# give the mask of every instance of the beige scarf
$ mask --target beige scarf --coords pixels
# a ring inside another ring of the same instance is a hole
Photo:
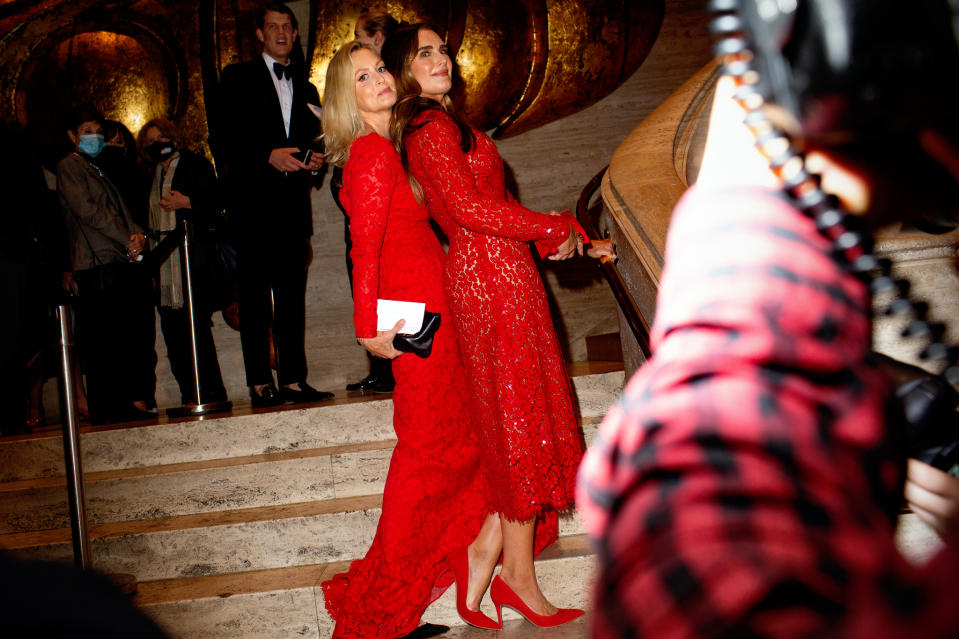
[[[179,153],[175,152],[169,161],[169,167],[165,172],[162,162],[157,165],[149,199],[149,225],[157,237],[166,236],[176,228],[176,210],[166,211],[160,205],[161,195],[170,191],[174,173],[179,161]],[[179,250],[174,250],[167,259],[160,265],[159,274],[160,306],[178,309],[184,306],[183,289],[183,275]],[[151,245],[156,246],[156,240],[151,240]]]

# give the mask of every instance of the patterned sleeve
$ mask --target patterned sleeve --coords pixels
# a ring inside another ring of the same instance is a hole
[[[355,335],[360,338],[376,337],[376,306],[378,294],[380,257],[385,235],[396,176],[390,163],[388,153],[393,149],[386,140],[371,133],[355,141],[350,149],[350,156],[344,168],[342,198],[350,220],[350,232],[352,244],[354,321]],[[382,146],[376,143],[380,140],[384,141]]]
[[[436,114],[412,135],[407,136],[407,151],[412,172],[417,176],[425,176],[430,182],[430,191],[442,199],[442,206],[458,224],[472,231],[521,241],[556,240],[560,243],[569,235],[569,220],[562,216],[552,216],[532,211],[514,201],[488,198],[478,189],[472,172],[459,143],[460,135],[458,127],[448,116]]]
[[[599,557],[593,637],[908,637],[957,637],[959,618],[954,581],[959,565],[955,538],[925,566],[912,566],[895,547],[895,520],[901,506],[902,448],[890,414],[884,376],[869,358],[870,328],[866,288],[829,258],[829,246],[808,220],[784,201],[763,193],[694,193],[694,186],[678,207],[671,225],[653,332],[654,355],[629,382],[618,405],[609,412],[580,469],[576,504]]]

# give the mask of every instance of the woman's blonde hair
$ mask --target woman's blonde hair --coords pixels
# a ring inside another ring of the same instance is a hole
[[[325,152],[325,161],[330,164],[342,167],[347,161],[350,147],[354,140],[362,134],[366,125],[360,114],[356,99],[354,69],[351,55],[357,50],[366,49],[379,56],[375,49],[370,46],[355,40],[340,47],[330,62],[327,70],[322,121]]]

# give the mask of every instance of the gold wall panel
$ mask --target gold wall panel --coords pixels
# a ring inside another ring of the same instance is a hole
[[[315,18],[310,38],[312,57],[310,77],[323,94],[326,65],[339,46],[352,39],[355,22],[362,9],[385,10],[402,21],[430,23],[446,38],[456,56],[457,72],[463,83],[456,88],[459,105],[478,128],[493,129],[496,137],[509,137],[571,114],[602,99],[623,82],[641,65],[657,37],[664,13],[664,0],[412,0],[403,3],[311,0]]]
[[[17,120],[31,131],[50,156],[63,151],[65,133],[59,123],[68,104],[90,100],[110,118],[124,122],[135,136],[142,122],[161,115],[177,122],[188,146],[205,149],[216,121],[219,74],[227,64],[254,58],[259,52],[254,33],[253,13],[262,0],[0,0],[0,117]],[[300,33],[311,78],[323,94],[326,65],[338,47],[352,38],[356,19],[362,9],[385,10],[401,20],[431,23],[447,39],[457,59],[457,100],[472,123],[503,138],[526,131],[584,108],[610,93],[636,70],[647,56],[663,19],[664,0],[422,0],[369,2],[365,0],[299,0],[289,3],[300,16]]]
[[[110,118],[120,121],[135,133],[145,122],[154,117],[167,117],[176,101],[176,85],[170,81],[172,62],[165,56],[160,46],[146,37],[137,38],[110,31],[90,31],[75,35],[50,48],[38,51],[25,68],[18,90],[17,102],[22,111],[21,118],[35,127],[50,128],[63,135],[59,114],[49,107],[73,102],[106,104]]]
[[[449,26],[450,0],[413,0],[409,2],[390,2],[358,0],[310,0],[311,14],[315,16],[310,30],[304,30],[301,24],[301,37],[309,36],[309,53],[311,57],[311,81],[317,86],[322,100],[325,88],[325,76],[328,63],[342,44],[353,40],[355,23],[360,13],[365,9],[375,12],[385,11],[401,22],[428,22],[441,31],[441,35],[446,36]]]

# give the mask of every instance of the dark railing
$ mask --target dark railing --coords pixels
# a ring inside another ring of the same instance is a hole
[[[600,261],[600,267],[612,291],[620,309],[638,343],[639,347],[646,359],[652,355],[649,340],[649,327],[615,265],[614,261],[605,258]],[[607,170],[607,165],[590,180],[581,192],[576,207],[576,216],[585,231],[593,238],[609,237],[608,229],[603,235],[598,230],[598,220],[603,208],[603,203],[601,198],[592,204],[589,203],[598,189]]]

